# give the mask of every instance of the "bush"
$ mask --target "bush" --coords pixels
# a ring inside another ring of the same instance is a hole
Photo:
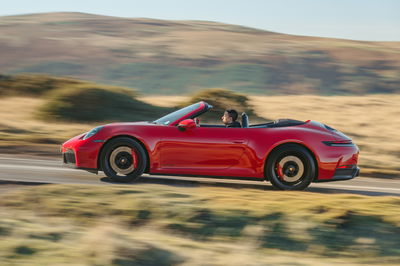
[[[136,121],[153,120],[169,112],[169,108],[157,107],[140,101],[135,98],[136,94],[131,90],[116,87],[98,86],[77,86],[53,91],[47,95],[47,101],[39,110],[38,114],[39,118],[47,120],[57,120],[85,122],[98,121]]]

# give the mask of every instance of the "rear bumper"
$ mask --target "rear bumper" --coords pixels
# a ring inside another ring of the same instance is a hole
[[[330,179],[316,180],[313,182],[327,182],[336,181],[349,180],[359,176],[360,172],[360,168],[358,167],[353,167],[355,168],[336,169],[336,170],[333,177]]]

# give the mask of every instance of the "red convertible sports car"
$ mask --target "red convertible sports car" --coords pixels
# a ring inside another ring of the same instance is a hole
[[[274,187],[284,190],[302,190],[312,182],[344,180],[356,177],[360,173],[357,164],[359,150],[349,137],[326,125],[313,121],[302,121],[287,119],[280,119],[269,123],[250,125],[247,114],[242,114],[242,128],[228,128],[222,125],[196,124],[197,118],[213,107],[205,102],[199,102],[169,114],[152,122],[113,123],[97,127],[86,133],[77,136],[69,140],[62,145],[63,160],[66,165],[96,173],[101,170],[112,180],[120,182],[128,182],[136,180],[144,173],[190,176],[206,176],[240,178],[271,182]]]

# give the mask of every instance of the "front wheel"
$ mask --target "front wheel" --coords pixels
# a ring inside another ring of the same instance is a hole
[[[103,172],[111,179],[118,182],[131,182],[137,180],[143,173],[146,167],[147,161],[146,153],[142,146],[136,141],[132,139],[128,138],[116,138],[107,143],[102,152],[101,157],[101,163]]]
[[[265,169],[266,176],[275,188],[282,190],[303,190],[309,185],[314,178],[316,173],[316,166],[313,157],[307,149],[299,145],[293,144],[287,144],[277,148],[269,155]]]

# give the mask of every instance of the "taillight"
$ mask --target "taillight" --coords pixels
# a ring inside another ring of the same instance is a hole
[[[339,147],[354,146],[354,145],[351,140],[343,140],[339,141],[322,141],[325,145],[335,147]]]
[[[351,169],[356,167],[356,165],[349,164],[351,165],[347,164],[349,165],[341,165],[336,168],[341,169]]]

